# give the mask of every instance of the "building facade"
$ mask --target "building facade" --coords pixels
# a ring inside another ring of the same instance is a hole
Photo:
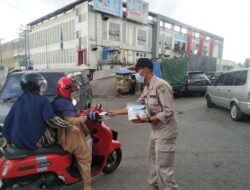
[[[218,36],[167,17],[151,12],[146,12],[147,22],[136,21],[128,18],[126,10],[126,3],[123,3],[120,16],[115,16],[104,11],[95,9],[93,1],[78,0],[28,24],[23,38],[16,40],[14,44],[15,50],[14,62],[18,65],[23,58],[34,65],[34,68],[41,69],[64,68],[70,68],[75,67],[81,64],[85,64],[94,69],[103,68],[107,65],[108,66],[117,64],[120,65],[135,64],[138,58],[143,57],[151,58],[181,56],[188,54],[197,54],[222,59],[223,45],[224,39]]]
[[[1,44],[1,58],[0,56],[1,61],[1,65],[5,66],[6,67],[11,68],[15,66],[14,61],[14,43],[13,41],[9,41],[9,42]]]

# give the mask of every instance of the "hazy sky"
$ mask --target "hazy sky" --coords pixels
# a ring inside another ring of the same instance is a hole
[[[249,9],[250,5],[250,1],[246,0],[167,0],[145,0],[150,3],[149,8],[150,10],[172,18],[223,37],[224,39],[224,47],[223,58],[239,62],[244,62],[245,58],[250,57],[250,52],[248,44],[250,41],[250,13]],[[0,39],[4,37],[4,41],[11,40],[17,37],[20,25],[25,24],[57,9],[73,1],[74,0],[0,0],[0,22],[1,26],[0,33]]]

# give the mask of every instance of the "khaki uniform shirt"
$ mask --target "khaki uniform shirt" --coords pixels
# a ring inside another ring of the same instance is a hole
[[[151,116],[158,115],[156,116],[160,119],[158,121],[154,122],[151,124],[152,128],[152,132],[153,138],[170,139],[175,138],[178,136],[177,125],[175,115],[175,109],[173,95],[172,87],[164,80],[161,79],[154,76],[153,77],[149,83],[150,84],[145,86],[143,93],[137,101],[137,102],[142,103],[147,105]]]

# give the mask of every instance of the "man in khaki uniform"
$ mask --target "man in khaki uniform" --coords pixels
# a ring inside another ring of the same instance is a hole
[[[178,135],[177,126],[175,115],[175,109],[173,99],[173,94],[171,86],[164,80],[160,79],[153,75],[153,65],[152,61],[146,58],[142,58],[138,60],[135,68],[139,75],[143,78],[145,85],[144,91],[140,97],[137,101],[148,106],[150,114],[149,118],[145,119],[137,118],[139,119],[133,122],[138,123],[143,123],[147,122],[151,123],[152,131],[149,140],[148,151],[148,158],[149,176],[148,181],[150,185],[150,190],[178,190],[178,186],[175,181],[173,166],[174,160],[176,139]],[[119,115],[123,115],[128,113],[128,109],[124,109],[120,110],[116,110],[110,111],[111,116]]]

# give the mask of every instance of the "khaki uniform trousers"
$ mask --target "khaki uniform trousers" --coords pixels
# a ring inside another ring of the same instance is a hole
[[[62,146],[64,150],[69,152],[75,155],[76,158],[79,165],[79,168],[80,172],[83,182],[84,186],[84,190],[92,190],[91,185],[91,160],[92,158],[91,151],[88,146],[86,140],[86,138],[83,131],[79,130],[82,132],[75,132],[69,129],[59,129],[58,132],[58,143]]]
[[[176,183],[174,175],[173,166],[175,151],[176,138],[169,139],[155,138],[151,135],[149,140],[148,149],[148,158],[149,176],[148,181],[150,185],[154,186],[159,188],[159,190],[178,190],[178,186]]]

